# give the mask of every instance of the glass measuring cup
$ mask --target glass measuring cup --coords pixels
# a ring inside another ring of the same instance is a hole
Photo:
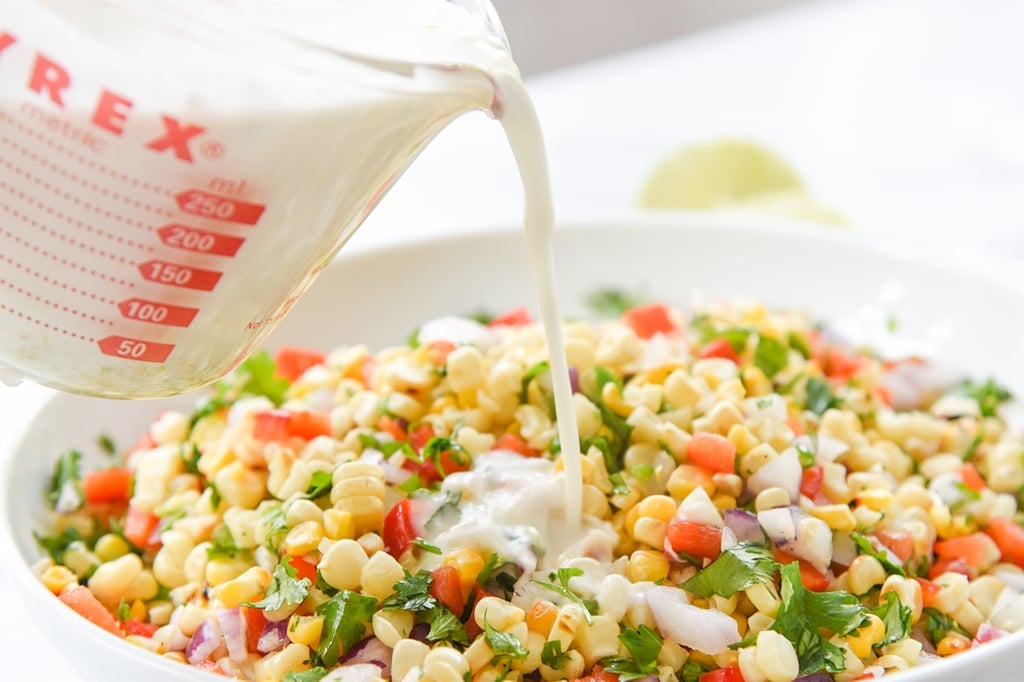
[[[453,3],[442,0],[324,0],[302,3],[267,0],[0,0],[0,367],[60,390],[110,397],[153,397],[181,393],[221,377],[260,344],[427,142],[455,117],[471,109],[492,109],[497,98],[490,73],[514,70],[499,23],[486,1]]]

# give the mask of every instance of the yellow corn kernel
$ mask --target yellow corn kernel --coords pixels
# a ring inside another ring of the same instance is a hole
[[[675,516],[678,506],[676,502],[670,497],[666,495],[651,495],[641,500],[636,506],[639,516],[658,519],[662,521],[667,522]]]
[[[885,626],[881,619],[873,614],[868,614],[866,623],[853,633],[847,636],[845,640],[853,653],[862,659],[868,658],[872,653],[872,647],[881,642],[884,636]]]
[[[44,585],[55,595],[59,595],[68,587],[77,584],[77,577],[73,572],[64,566],[58,566],[48,567],[42,574],[41,579]]]
[[[620,628],[619,624],[606,615],[598,615],[593,617],[591,622],[582,624],[576,633],[576,646],[582,655],[588,667],[592,665],[601,659],[618,653]]]
[[[751,432],[749,428],[742,424],[735,424],[730,428],[726,437],[736,448],[738,454],[742,456],[746,454],[760,443],[759,439]]]
[[[858,493],[855,498],[856,502],[878,512],[885,512],[891,505],[893,501],[893,493],[887,490],[879,488],[874,488]]]
[[[885,579],[879,594],[880,600],[884,600],[885,596],[888,592],[895,592],[902,605],[911,609],[911,622],[915,623],[921,618],[923,607],[923,594],[921,584],[916,580],[895,575],[891,575]]]
[[[293,643],[278,652],[267,656],[256,661],[253,668],[255,682],[273,682],[281,679],[289,672],[299,672],[309,669],[310,648],[305,645]]]
[[[460,580],[460,584],[464,590],[469,590],[475,583],[486,562],[481,552],[473,549],[458,549],[445,556],[443,564],[456,568]]]
[[[729,615],[736,621],[739,634],[741,637],[745,637],[748,629],[748,617],[736,611]]]
[[[887,645],[882,649],[883,654],[887,656],[897,656],[901,658],[911,666],[916,665],[921,651],[923,647],[921,642],[911,638],[906,638]]]
[[[563,652],[569,651],[576,634],[581,624],[584,620],[584,616],[580,608],[574,605],[567,605],[560,608],[554,624],[546,639],[551,640],[556,640],[560,642]]]
[[[659,548],[663,547],[668,527],[666,522],[656,518],[646,517],[642,517],[638,519],[633,527],[632,536],[637,542],[643,543],[651,547]]]
[[[425,672],[430,678],[439,682],[463,682],[463,676],[470,673],[469,666],[461,653],[450,647],[437,647],[430,650],[423,659],[423,667]]]
[[[289,619],[287,630],[287,637],[292,643],[303,644],[311,648],[318,646],[322,630],[323,622],[323,616],[306,616],[292,615]]]
[[[112,533],[101,536],[96,542],[93,551],[97,558],[104,562],[111,561],[127,554],[130,550],[128,544],[121,536]]]
[[[478,638],[467,648],[463,655],[470,670],[475,676],[486,669],[494,658],[494,653],[486,638]]]
[[[757,636],[755,651],[757,666],[769,682],[789,682],[797,677],[799,673],[799,661],[793,645],[782,635],[772,630],[762,630]]]
[[[284,553],[295,556],[303,556],[317,550],[320,542],[324,538],[322,525],[314,521],[306,521],[289,530],[281,544],[280,550]]]
[[[356,590],[360,585],[362,569],[368,561],[366,553],[359,543],[354,540],[345,539],[337,541],[324,552],[317,566],[321,576],[329,585],[339,590]]]
[[[393,649],[391,670],[393,680],[403,680],[410,671],[421,666],[430,648],[427,644],[413,639],[403,639],[398,642]]]
[[[220,585],[236,578],[243,574],[250,566],[247,562],[241,559],[226,557],[218,557],[207,561],[205,568],[205,578],[207,583],[212,587]]]
[[[356,530],[354,518],[351,513],[334,509],[328,509],[323,512],[323,518],[324,532],[325,536],[332,540],[353,539],[356,537]]]
[[[630,581],[635,583],[645,581],[656,582],[667,578],[669,570],[669,563],[663,552],[648,550],[636,550],[631,554],[627,564],[626,574]]]
[[[942,639],[936,646],[936,653],[940,656],[947,656],[963,652],[971,648],[971,639],[958,633],[951,633]]]
[[[127,554],[112,561],[106,562],[100,565],[89,579],[88,585],[98,599],[109,609],[115,609],[144,568],[142,561],[136,554]]]
[[[701,468],[686,464],[682,464],[676,467],[671,474],[666,487],[673,500],[682,500],[698,487],[703,487],[710,497],[716,493],[716,488],[711,474]]]
[[[525,620],[525,612],[520,608],[502,599],[490,596],[479,600],[474,608],[473,618],[482,629],[486,623],[495,629],[504,631]]]
[[[854,595],[863,595],[886,580],[887,572],[878,559],[869,555],[858,555],[850,565],[846,575],[848,588]]]
[[[781,601],[778,595],[764,583],[758,583],[745,590],[745,595],[759,612],[771,618],[776,618]]]
[[[83,578],[91,573],[93,569],[101,563],[97,557],[92,552],[88,551],[84,544],[80,542],[76,542],[71,544],[65,552],[63,558],[63,564],[73,571],[79,578]]]
[[[822,505],[813,507],[809,510],[811,515],[825,522],[832,530],[849,532],[855,530],[856,526],[856,519],[848,505],[836,504]]]
[[[213,588],[212,595],[217,598],[228,608],[234,608],[245,602],[255,602],[263,598],[272,581],[272,575],[265,569],[258,566],[253,566],[234,579],[229,580]]]
[[[524,617],[524,621],[530,631],[547,635],[554,625],[558,615],[558,609],[549,601],[541,599],[536,601],[531,607]]]
[[[393,649],[399,641],[409,636],[414,624],[414,617],[411,611],[397,610],[383,610],[375,612],[372,618],[372,626],[374,635],[388,647]]]
[[[360,582],[363,593],[373,596],[380,600],[384,599],[394,592],[394,585],[404,577],[404,569],[393,557],[385,552],[377,552],[371,556],[360,572]]]
[[[728,509],[734,509],[737,505],[737,501],[734,496],[721,494],[712,498],[712,502],[719,511],[724,511]]]
[[[129,607],[129,619],[143,621],[147,618],[148,610],[144,601],[137,599],[132,601]]]
[[[789,506],[791,504],[790,495],[784,488],[778,487],[769,487],[758,493],[755,499],[755,510],[759,512],[781,507]]]
[[[366,533],[380,531],[385,513],[383,500],[379,497],[371,495],[363,495],[350,498],[340,499],[333,503],[336,510],[349,513],[355,526],[354,536],[358,537]]]

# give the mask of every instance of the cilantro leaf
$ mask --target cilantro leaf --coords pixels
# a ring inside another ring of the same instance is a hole
[[[906,577],[906,573],[901,566],[892,562],[889,557],[889,554],[883,550],[876,549],[869,538],[861,533],[854,532],[849,535],[854,542],[858,550],[858,554],[863,554],[871,556],[879,561],[888,573]]]
[[[375,598],[347,590],[343,590],[331,597],[325,602],[316,607],[315,612],[324,618],[321,635],[317,650],[317,657],[328,668],[336,665],[340,657],[346,653],[362,639],[366,633],[378,603]]]
[[[281,682],[319,682],[327,675],[327,671],[323,666],[318,666],[302,672],[291,671],[287,672]]]
[[[42,547],[57,564],[63,564],[64,554],[68,549],[72,543],[83,541],[83,538],[79,531],[73,527],[69,526],[57,535],[53,536],[42,536],[33,530],[33,536],[38,544]]]
[[[950,616],[939,611],[933,607],[926,607],[922,610],[923,628],[926,635],[932,643],[936,644],[951,633],[958,633],[969,637],[970,635]]]
[[[213,532],[211,536],[210,545],[207,549],[207,558],[212,559],[226,557],[234,557],[241,551],[234,539],[229,528],[221,523]]]
[[[560,640],[549,640],[544,643],[542,650],[541,659],[543,664],[555,670],[560,669],[569,659],[568,653],[563,652]]]
[[[571,590],[568,584],[571,578],[584,575],[584,570],[574,567],[565,567],[549,574],[549,582],[534,580],[532,582],[555,592],[559,594],[580,607],[588,624],[593,624],[591,605]]]
[[[657,672],[657,658],[662,645],[662,638],[654,631],[642,623],[636,630],[627,628],[619,635],[619,639],[630,653],[630,657],[617,656],[605,658],[602,662],[605,670],[618,674],[620,679],[624,682],[644,678]]]
[[[101,451],[109,456],[113,456],[117,454],[117,447],[112,437],[107,434],[101,434],[97,439],[97,444]]]
[[[759,334],[758,343],[755,351],[754,364],[763,371],[767,377],[771,378],[788,365],[788,347],[777,339]]]
[[[800,675],[824,670],[828,672],[841,672],[845,667],[842,649],[832,644],[821,634],[821,628],[842,635],[850,633],[863,623],[867,610],[854,595],[844,591],[812,592],[806,589],[801,582],[799,565],[796,562],[780,567],[782,582],[780,608],[771,629],[783,635],[793,644],[800,662]]]
[[[200,472],[198,466],[202,454],[197,445],[193,444],[187,457],[183,452],[182,454],[182,459],[184,467],[186,473],[198,475]]]
[[[81,475],[80,466],[82,454],[76,450],[68,450],[58,458],[50,481],[48,498],[53,508],[60,513],[69,513],[80,509],[84,504],[84,498],[81,488]]]
[[[809,359],[813,353],[812,349],[808,340],[804,335],[793,330],[789,335],[788,340],[790,347],[800,353],[805,359]]]
[[[509,661],[525,660],[529,653],[516,636],[510,633],[497,630],[490,625],[485,618],[484,627],[484,635],[494,654],[490,665],[494,665],[502,661]]]
[[[903,605],[896,592],[889,592],[884,595],[884,603],[880,603],[878,607],[871,612],[879,617],[885,625],[885,631],[882,641],[875,645],[876,649],[901,640],[909,635],[912,625],[912,608]]]
[[[584,303],[600,317],[613,319],[620,317],[629,310],[645,303],[648,298],[638,293],[631,293],[611,288],[598,289],[586,297]]]
[[[275,611],[287,605],[297,606],[306,599],[311,582],[308,578],[298,579],[295,569],[288,562],[281,562],[275,568],[273,575],[272,582],[263,599],[257,602],[244,602],[244,606],[262,609],[266,611]]]
[[[253,354],[242,363],[236,371],[236,375],[241,382],[239,393],[267,397],[276,405],[280,405],[284,400],[285,394],[289,386],[288,380],[276,375],[276,367],[273,359],[270,354],[262,350]]]
[[[524,375],[521,384],[519,399],[520,404],[524,404],[528,402],[529,387],[532,382],[541,375],[550,371],[550,363],[547,361],[542,361],[532,366]]]
[[[688,659],[683,666],[680,672],[679,678],[681,682],[699,682],[702,675],[709,672],[709,668],[700,663]]]
[[[421,538],[417,538],[412,541],[412,544],[421,550],[432,554],[439,555],[443,554],[441,548],[424,540]]]
[[[721,552],[717,558],[708,566],[683,583],[682,587],[702,598],[709,598],[713,593],[727,598],[756,584],[768,582],[773,579],[776,566],[771,553],[765,545],[747,542],[743,542]]]
[[[418,456],[408,441],[381,441],[368,434],[362,433],[358,435],[360,444],[364,450],[371,449],[379,451],[387,458],[401,451],[408,459],[418,460]]]
[[[264,512],[261,523],[266,526],[265,541],[266,547],[272,551],[276,552],[280,541],[288,530],[288,526],[284,510],[282,504],[271,508]]]
[[[426,636],[427,640],[433,642],[449,642],[465,646],[469,644],[469,637],[464,626],[453,612],[445,606],[439,604],[434,608],[424,614],[424,620],[430,625],[430,629]]]
[[[432,436],[422,448],[422,462],[433,462],[438,473],[443,480],[448,474],[444,467],[443,455],[447,454],[451,461],[460,466],[468,465],[470,461],[468,454],[463,446],[456,441],[446,437]]]
[[[483,588],[485,592],[492,593],[500,591],[506,600],[510,600],[515,590],[515,584],[522,575],[522,569],[515,563],[502,560],[497,553],[491,553],[477,577],[477,581]]]
[[[981,414],[986,417],[996,416],[996,412],[999,405],[1013,399],[1013,394],[990,378],[983,383],[978,383],[968,379],[957,390],[973,399],[978,403]]]
[[[816,377],[810,377],[806,383],[806,409],[816,414],[821,415],[830,408],[838,407],[842,402],[834,395],[830,386],[826,381]]]
[[[606,368],[598,366],[593,369],[595,383],[593,392],[588,397],[598,408],[604,425],[610,434],[610,438],[604,438],[600,445],[596,438],[588,441],[588,445],[598,445],[604,455],[605,465],[609,474],[615,473],[621,470],[624,453],[629,444],[632,427],[625,419],[610,409],[605,403],[602,396],[604,386],[610,382],[622,389],[622,379]]]
[[[428,593],[433,579],[430,572],[425,570],[421,570],[415,574],[406,573],[405,577],[396,583],[392,588],[396,591],[382,602],[382,608],[391,610],[398,609],[414,612],[424,612],[436,607],[438,603],[436,599]]]
[[[115,611],[115,617],[122,622],[131,618],[130,606],[126,600],[122,597],[119,602],[117,609]]]
[[[620,472],[615,472],[617,473],[610,474],[609,478],[612,484],[612,494],[617,495],[628,495],[631,491]]]
[[[318,470],[312,474],[310,484],[306,491],[305,496],[307,499],[314,500],[329,494],[332,487],[332,475],[329,471]]]

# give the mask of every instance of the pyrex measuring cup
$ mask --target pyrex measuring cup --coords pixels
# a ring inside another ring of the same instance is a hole
[[[496,93],[485,71],[511,67],[504,38],[487,4],[429,0],[325,0],[283,3],[272,0],[0,0],[0,366],[61,390],[113,397],[152,397],[183,392],[223,376],[263,340],[425,144],[452,119],[469,109],[490,109]]]

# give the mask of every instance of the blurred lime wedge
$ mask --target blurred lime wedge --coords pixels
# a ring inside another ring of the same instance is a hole
[[[791,218],[841,224],[845,222],[838,213],[820,204],[805,193],[799,177],[789,165],[767,149],[747,141],[726,139],[683,148],[657,165],[644,183],[639,202],[645,208],[707,209],[733,208]]]

